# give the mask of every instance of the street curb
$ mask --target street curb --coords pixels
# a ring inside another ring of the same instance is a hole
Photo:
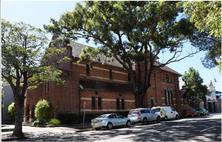
[[[1,132],[13,131],[15,129],[13,128],[9,128],[5,129],[1,129]]]
[[[77,130],[74,132],[81,132],[90,131],[94,130],[94,128],[90,128],[88,129]]]

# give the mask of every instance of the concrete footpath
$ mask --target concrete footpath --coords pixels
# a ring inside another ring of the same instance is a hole
[[[83,125],[84,124],[76,124],[64,125],[60,125],[53,127],[54,126],[46,127],[39,127],[23,126],[23,133],[25,133],[25,137],[29,138],[31,139],[33,135],[37,135],[41,133],[74,133],[86,131],[90,131],[94,130],[91,126],[90,122]],[[1,140],[4,141],[10,141],[17,140],[19,139],[15,137],[11,137],[12,131],[13,133],[14,125],[5,125],[3,124],[1,128]]]

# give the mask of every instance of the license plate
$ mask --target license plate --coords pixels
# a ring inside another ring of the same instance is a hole
[[[94,122],[95,125],[97,122]]]

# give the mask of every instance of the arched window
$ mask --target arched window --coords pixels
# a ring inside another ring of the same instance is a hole
[[[171,104],[173,104],[173,92],[174,91],[170,90],[171,98]]]
[[[120,102],[118,97],[116,100],[117,105],[117,109],[120,109]]]
[[[90,75],[90,69],[88,64],[86,64],[86,75]]]
[[[102,109],[102,101],[101,97],[98,97],[98,109]]]
[[[109,76],[111,80],[112,78],[112,69],[109,69]]]
[[[168,104],[168,99],[167,90],[165,88],[165,104]]]
[[[95,109],[95,97],[93,95],[92,100],[92,109]]]
[[[168,92],[168,104],[171,104],[171,95],[169,89]]]
[[[125,109],[125,103],[123,97],[121,100],[122,105],[122,109]]]
[[[166,76],[166,82],[169,83],[170,82],[170,78],[169,74],[166,74],[165,78]]]

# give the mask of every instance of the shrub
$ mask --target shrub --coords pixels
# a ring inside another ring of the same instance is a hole
[[[15,108],[15,103],[13,101],[8,107],[8,116],[14,120],[15,118],[15,111],[16,113]]]
[[[78,120],[79,118],[77,114],[69,113],[62,113],[58,115],[58,117],[62,122],[64,124],[71,124],[78,123]]]
[[[35,117],[41,119],[39,120],[44,119],[48,118],[49,114],[50,109],[51,111],[51,106],[49,102],[48,101],[43,99],[44,100],[39,100],[35,107]]]
[[[61,124],[61,121],[57,119],[51,119],[49,122],[49,124],[57,125]]]

